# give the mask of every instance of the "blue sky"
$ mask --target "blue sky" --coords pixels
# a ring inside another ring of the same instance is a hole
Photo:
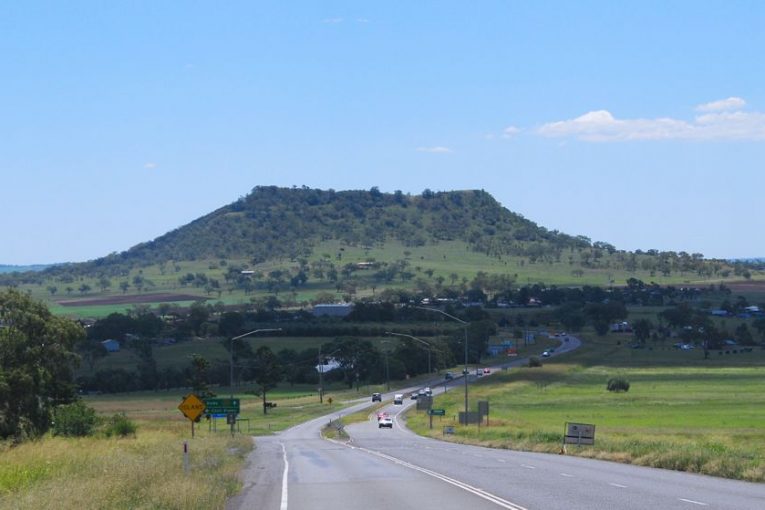
[[[548,228],[611,243],[622,249],[654,249],[699,252],[712,257],[765,256],[765,217],[761,208],[765,187],[765,29],[764,1],[400,2],[23,2],[0,4],[0,188],[2,192],[0,264],[23,264],[89,260],[150,240],[243,196],[257,185],[306,186],[319,188],[400,190],[415,194],[424,190],[485,189],[506,207]]]

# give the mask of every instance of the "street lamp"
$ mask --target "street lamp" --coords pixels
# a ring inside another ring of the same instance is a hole
[[[427,346],[428,358],[428,372],[429,376],[432,372],[431,365],[431,349],[432,345],[430,343],[411,335],[404,334],[391,332],[385,332],[386,335],[390,335],[404,337],[409,338],[423,344]]]
[[[321,344],[319,347],[319,353],[318,357],[319,365],[318,369],[319,371],[319,391],[320,403],[323,403],[323,395],[324,391],[323,384],[323,371],[324,363],[322,357],[321,348]],[[342,349],[337,349],[332,352],[324,356],[330,356],[336,353]]]
[[[229,359],[230,369],[230,385],[231,397],[233,400],[234,394],[233,395],[234,382],[234,374],[233,351],[233,341],[255,334],[262,332],[271,332],[282,331],[282,328],[265,328],[263,329],[257,329],[237,336],[230,339]]]
[[[462,324],[464,328],[464,385],[465,395],[464,399],[465,415],[465,420],[467,420],[468,406],[468,371],[467,367],[468,363],[468,329],[469,323],[439,309],[423,307],[413,307],[416,309],[439,313]]]
[[[384,351],[385,353],[386,379],[386,391],[390,392],[390,384],[389,361],[389,350],[387,346],[386,347]],[[382,343],[384,344],[388,344],[389,342],[383,339]]]

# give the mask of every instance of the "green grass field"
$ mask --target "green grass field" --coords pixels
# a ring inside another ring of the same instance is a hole
[[[121,411],[139,425],[135,436],[117,439],[97,436],[75,439],[71,438],[47,437],[12,447],[0,443],[0,508],[37,510],[43,508],[78,510],[86,508],[173,509],[223,509],[226,499],[241,490],[241,483],[237,475],[254,443],[248,434],[265,435],[343,408],[348,400],[360,396],[354,389],[327,393],[323,404],[319,403],[317,396],[304,388],[293,389],[283,388],[269,394],[269,399],[278,405],[264,416],[259,399],[252,395],[237,394],[243,401],[238,429],[242,431],[232,437],[224,419],[217,419],[215,424],[204,420],[195,426],[195,435],[191,438],[191,424],[177,408],[183,395],[179,391],[88,397],[85,401],[105,417]],[[185,474],[183,468],[183,442],[189,443],[190,472]]]
[[[412,247],[391,241],[380,247],[367,248],[342,244],[336,241],[325,241],[316,247],[308,261],[326,260],[332,262],[339,270],[344,264],[368,261],[387,262],[406,261],[410,272],[415,276],[409,281],[378,282],[373,277],[375,270],[361,270],[353,273],[353,280],[357,281],[356,297],[372,296],[387,288],[414,288],[418,281],[431,286],[456,284],[472,280],[478,271],[512,276],[518,285],[541,283],[548,285],[572,286],[593,285],[624,285],[629,277],[664,285],[706,285],[735,280],[733,276],[702,278],[695,274],[674,272],[667,276],[640,269],[629,272],[622,269],[617,254],[611,255],[606,254],[591,267],[582,267],[580,254],[575,251],[562,253],[560,259],[551,263],[532,263],[524,257],[492,257],[471,250],[466,243],[451,241],[440,242],[437,246],[431,245]],[[127,276],[112,279],[110,287],[101,291],[96,278],[83,278],[68,284],[52,280],[33,285],[22,285],[34,298],[47,302],[54,313],[75,318],[86,317],[99,318],[114,312],[123,312],[132,309],[133,305],[91,304],[80,306],[61,306],[58,301],[88,299],[113,296],[132,296],[166,292],[192,294],[211,303],[221,302],[226,305],[248,305],[253,298],[269,296],[264,290],[247,295],[240,290],[205,293],[204,289],[180,285],[178,278],[189,273],[203,273],[226,286],[224,275],[229,266],[247,267],[265,273],[278,269],[288,270],[297,267],[297,263],[289,260],[273,261],[255,265],[244,259],[230,259],[225,266],[218,260],[182,261],[162,266],[154,265],[132,270]],[[323,292],[336,293],[338,301],[343,299],[342,293],[338,293],[334,282],[311,277],[305,286],[281,291],[276,297],[307,303]],[[119,281],[130,281],[139,275],[153,283],[140,292],[131,286],[125,294],[119,288]],[[83,284],[89,285],[91,290],[82,294],[78,289]],[[765,276],[755,272],[753,281],[762,280]],[[48,289],[51,285],[57,288],[56,294],[51,294]],[[191,301],[175,303],[180,306],[189,306]],[[753,290],[754,295],[763,291]]]
[[[471,410],[477,409],[477,400],[488,400],[490,404],[489,427],[457,426],[455,436],[447,436],[448,440],[505,448],[550,452],[560,452],[565,422],[596,424],[596,446],[567,446],[569,454],[761,482],[765,480],[765,351],[759,349],[751,353],[713,355],[706,361],[701,351],[680,351],[665,347],[637,350],[618,345],[613,337],[588,341],[579,352],[556,359],[545,360],[542,368],[513,369],[482,380],[470,387]],[[422,413],[410,412],[408,424],[419,433],[441,438],[443,425],[455,425],[454,416],[465,406],[461,392],[451,392],[436,398],[434,407],[447,409],[447,419],[434,419],[436,426],[432,431],[427,428],[428,418]],[[606,390],[607,379],[617,376],[627,379],[631,386],[627,393],[613,393]]]

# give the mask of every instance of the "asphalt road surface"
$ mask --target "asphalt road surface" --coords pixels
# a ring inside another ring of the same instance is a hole
[[[765,510],[765,485],[573,457],[492,449],[451,443],[417,436],[406,429],[402,413],[416,401],[405,400],[404,405],[386,408],[395,423],[392,429],[379,429],[374,415],[368,421],[345,427],[352,439],[347,443],[323,440],[319,431],[331,417],[324,417],[294,427],[275,436],[259,437],[243,474],[244,491],[229,501],[226,509],[293,510],[357,509],[374,510],[430,509],[623,510],[705,509]],[[579,346],[579,341],[571,337],[553,355],[560,355]],[[343,415],[368,407],[372,401],[366,401],[346,410]],[[450,384],[449,391],[461,390],[463,382],[459,377]],[[447,423],[434,416],[434,427]],[[432,384],[435,394],[445,388]]]

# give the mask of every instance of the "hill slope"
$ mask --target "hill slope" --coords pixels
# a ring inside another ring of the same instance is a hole
[[[352,246],[379,246],[388,241],[398,241],[408,246],[420,246],[451,240],[465,241],[474,250],[491,256],[514,255],[536,258],[557,257],[565,248],[589,248],[589,241],[545,229],[503,207],[489,194],[480,190],[441,192],[426,191],[421,195],[385,194],[373,189],[369,191],[327,191],[305,188],[256,187],[250,194],[236,201],[152,241],[135,246],[125,252],[81,265],[84,270],[114,266],[137,267],[178,260],[222,259],[250,259],[254,263],[286,257],[291,259],[310,256],[315,246],[322,241],[337,240]]]

